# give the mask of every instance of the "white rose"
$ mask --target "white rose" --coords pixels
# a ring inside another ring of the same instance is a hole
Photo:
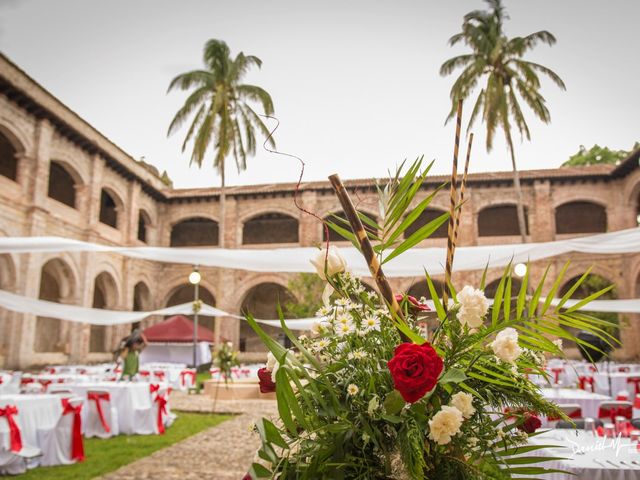
[[[472,403],[473,399],[472,395],[464,392],[459,392],[453,395],[449,404],[450,405],[458,409],[462,414],[465,419],[471,417],[476,411]]]
[[[346,267],[346,263],[335,246],[329,246],[328,253],[326,248],[323,248],[311,261],[321,279],[326,280],[327,276],[331,277],[334,275],[345,271]],[[325,276],[325,269],[327,274]],[[325,268],[325,262],[326,263],[326,270]]]
[[[457,408],[450,406],[442,406],[441,410],[434,415],[432,419],[428,421],[430,431],[429,432],[429,438],[439,444],[444,445],[448,444],[453,436],[459,433],[463,420],[463,415]]]
[[[507,362],[512,363],[522,354],[522,349],[518,343],[518,334],[516,330],[512,328],[506,328],[498,333],[495,339],[491,344],[491,346],[496,356],[501,360]]]
[[[266,369],[270,371],[273,371],[274,367],[278,363],[275,356],[270,352],[268,352],[267,355]]]
[[[483,322],[483,318],[486,314],[489,308],[489,303],[485,296],[483,291],[467,285],[457,294],[457,300],[460,306],[457,315],[458,320],[464,325],[467,325],[472,328],[477,328],[481,326]]]
[[[561,351],[563,351],[563,342],[561,338],[559,338],[555,340],[554,339],[553,344]]]

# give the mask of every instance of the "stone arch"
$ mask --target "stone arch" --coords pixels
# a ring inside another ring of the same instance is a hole
[[[16,268],[13,258],[8,254],[2,254],[0,257],[0,289],[8,291],[14,290],[17,284]],[[15,314],[5,309],[0,309],[0,355],[6,355],[8,349],[11,343],[10,333],[11,331],[11,321],[14,317]]]
[[[486,298],[490,299],[494,298],[498,288],[500,282],[502,277],[498,277],[492,281],[486,283],[484,291]],[[519,278],[512,276],[511,282],[511,298],[516,297],[520,291],[521,286],[522,282]]]
[[[119,293],[117,283],[113,276],[108,271],[104,271],[97,275],[94,281],[92,308],[113,310],[118,306]],[[103,353],[109,351],[108,327],[103,325],[90,325],[90,332],[89,353]]]
[[[404,233],[404,237],[407,238],[425,225],[447,212],[443,210],[435,208],[426,208],[418,217],[415,222],[406,229]],[[448,222],[444,222],[429,238],[448,238]]]
[[[77,208],[76,201],[76,192],[81,182],[81,178],[73,169],[63,162],[53,159],[50,163],[48,187],[48,195],[49,197],[72,208]]]
[[[138,213],[137,234],[137,239],[144,243],[148,243],[149,239],[149,231],[152,224],[150,216],[144,209],[140,209]]]
[[[511,236],[520,235],[517,214],[517,206],[514,204],[499,204],[485,207],[479,211],[477,220],[479,236]],[[528,223],[528,212],[525,206],[525,226],[528,235],[529,228]]]
[[[77,281],[72,269],[66,261],[60,258],[52,258],[42,266],[40,276],[39,299],[59,303],[67,303],[75,293],[77,286]],[[45,317],[37,317],[34,342],[34,352],[64,352],[66,339],[66,329],[62,329],[62,321],[58,319]]]
[[[250,218],[243,223],[242,232],[242,243],[245,245],[260,244],[283,243],[299,243],[299,224],[298,219],[288,214],[271,211],[256,215]]]
[[[278,319],[277,307],[278,303],[283,306],[288,302],[295,301],[294,295],[284,286],[278,283],[270,282],[263,282],[253,286],[246,291],[241,304],[240,311],[242,315],[249,313],[256,318],[261,319]],[[242,321],[240,325],[240,340],[239,345],[240,351],[259,352],[265,352],[268,350],[246,321]],[[286,346],[289,346],[289,341],[282,329],[265,325],[261,325],[265,332],[279,341]]]
[[[151,292],[147,284],[144,280],[139,280],[134,287],[132,311],[148,311],[152,310],[152,299]]]
[[[423,297],[428,300],[433,298],[429,290],[428,285],[426,279],[425,280],[421,280],[411,285],[407,290],[407,294],[412,296],[419,300]],[[432,279],[432,282],[439,297],[442,295],[442,291],[444,282],[438,280]]]
[[[99,221],[103,224],[107,225],[115,229],[118,229],[121,221],[120,212],[124,212],[123,203],[119,196],[110,188],[101,188],[100,202]]]
[[[324,216],[323,219],[325,221],[332,221],[336,223],[332,215],[336,215],[342,218],[346,218],[344,212],[336,210],[337,211],[331,211]],[[329,242],[342,241],[348,241],[336,232],[329,227]],[[374,221],[376,223],[378,223],[378,219],[376,215],[361,209],[358,210],[358,211]],[[371,227],[367,225],[363,222],[365,229],[369,232],[377,233]],[[326,232],[321,225],[322,231],[322,236],[323,242],[326,242]],[[348,225],[344,226],[341,222],[337,222],[338,226],[343,226],[349,230],[351,229]]]
[[[168,296],[168,299],[165,306],[168,307],[193,302],[195,299],[195,288],[193,285],[183,282],[173,288]],[[202,302],[211,306],[216,306],[216,299],[211,290],[205,285],[201,283],[198,288],[199,292],[198,297]],[[213,331],[215,326],[215,317],[199,315],[199,323]],[[193,319],[192,314],[188,317]]]
[[[555,212],[556,234],[602,233],[607,231],[607,211],[605,206],[593,201],[579,200],[564,203],[556,207]]]
[[[0,175],[13,181],[17,182],[18,178],[18,150],[13,142],[0,130]]]
[[[198,216],[194,216],[177,221],[171,226],[170,243],[170,247],[187,247],[210,246],[215,246],[219,245],[219,229],[218,222],[209,218]]]

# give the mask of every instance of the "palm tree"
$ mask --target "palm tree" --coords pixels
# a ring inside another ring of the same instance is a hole
[[[545,74],[564,91],[566,85],[554,71],[540,64],[524,60],[524,56],[540,42],[552,45],[557,41],[546,29],[521,37],[508,38],[503,31],[503,21],[508,18],[500,0],[486,0],[491,9],[487,11],[476,10],[467,14],[464,18],[461,32],[451,37],[449,41],[451,47],[461,42],[470,47],[473,52],[448,59],[441,67],[440,75],[447,76],[460,67],[462,71],[451,88],[452,109],[446,121],[453,118],[458,100],[468,98],[475,91],[475,87],[482,81],[483,86],[478,94],[468,124],[469,129],[480,113],[487,129],[486,145],[487,151],[491,151],[496,128],[503,131],[511,157],[514,183],[517,199],[517,212],[519,228],[523,242],[527,242],[524,207],[511,131],[512,122],[523,137],[530,141],[530,132],[520,105],[522,100],[543,123],[550,123],[550,116],[545,99],[540,93],[540,80],[537,73]]]
[[[270,145],[275,146],[273,138],[259,115],[249,103],[258,102],[267,116],[273,114],[273,104],[270,94],[260,87],[241,83],[244,76],[252,66],[261,67],[262,61],[257,57],[240,52],[233,59],[230,54],[230,49],[224,41],[213,39],[206,42],[203,55],[204,69],[188,71],[177,76],[170,82],[168,92],[176,88],[191,91],[184,104],[175,115],[168,129],[168,136],[180,129],[193,113],[193,119],[187,131],[182,147],[183,153],[192,140],[193,146],[189,165],[194,163],[201,167],[209,148],[213,148],[213,165],[220,175],[221,181],[219,235],[219,246],[224,247],[226,203],[225,184],[225,162],[228,156],[232,154],[239,172],[246,169],[247,155],[255,155],[256,143],[256,129],[269,138]]]

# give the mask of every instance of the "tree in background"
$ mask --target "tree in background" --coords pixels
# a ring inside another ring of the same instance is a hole
[[[470,97],[479,83],[483,83],[474,105],[468,124],[470,129],[479,114],[485,123],[487,131],[486,144],[487,151],[492,150],[494,134],[498,128],[503,131],[510,152],[517,203],[518,222],[523,242],[526,242],[526,229],[524,207],[511,131],[514,125],[523,137],[530,141],[530,132],[521,107],[522,101],[528,106],[535,116],[545,123],[550,123],[550,114],[544,98],[540,93],[539,73],[547,76],[563,90],[565,85],[559,76],[550,69],[540,64],[524,60],[524,56],[540,42],[553,45],[557,39],[545,29],[522,37],[508,38],[503,30],[503,21],[508,18],[500,0],[486,0],[490,7],[489,11],[475,10],[465,15],[461,32],[451,37],[449,41],[451,47],[461,43],[471,48],[471,53],[453,57],[442,64],[440,71],[441,76],[449,75],[459,68],[463,69],[451,88],[452,109],[446,121],[454,117],[458,100]]]
[[[213,165],[220,175],[221,181],[219,231],[219,245],[224,248],[226,202],[225,185],[225,160],[232,155],[239,172],[246,169],[247,155],[255,155],[256,143],[256,130],[260,131],[265,137],[269,136],[269,131],[257,112],[252,108],[251,103],[258,103],[266,115],[273,114],[273,104],[270,94],[260,87],[241,83],[243,78],[252,66],[261,67],[262,61],[257,57],[240,52],[232,59],[228,45],[224,41],[212,39],[206,42],[203,55],[204,68],[183,73],[175,77],[169,85],[168,92],[174,89],[190,90],[190,94],[172,120],[168,130],[168,136],[180,129],[189,118],[193,116],[182,146],[183,153],[190,141],[193,145],[190,164],[194,163],[201,167],[209,149],[213,148]],[[269,137],[270,144],[275,147],[273,137]]]
[[[314,317],[319,308],[323,306],[322,297],[325,285],[318,275],[307,273],[300,273],[288,282],[287,288],[293,295],[296,301],[288,302],[284,305],[285,318],[307,318]]]
[[[584,166],[600,164],[616,164],[624,159],[632,152],[640,148],[640,142],[636,142],[632,148],[628,151],[624,150],[611,150],[607,147],[601,147],[596,144],[588,150],[584,145],[581,145],[578,152],[570,157],[567,161],[562,164],[562,167]]]

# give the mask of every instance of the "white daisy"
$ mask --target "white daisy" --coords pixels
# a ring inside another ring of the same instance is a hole
[[[319,339],[315,344],[316,350],[320,351],[329,346],[329,341],[325,339]]]
[[[347,388],[347,392],[350,396],[354,396],[358,394],[359,390],[359,388],[357,385],[353,384],[349,384]]]
[[[343,307],[347,307],[350,303],[350,300],[346,298],[339,298],[335,300],[334,304],[337,306]]]
[[[336,316],[336,323],[339,325],[343,325],[352,323],[352,319],[349,315],[343,314]]]
[[[326,317],[332,314],[333,308],[328,306],[323,306],[316,312],[315,316],[320,317]]]
[[[354,328],[352,324],[350,323],[340,323],[336,328],[336,332],[337,332],[339,336],[344,336],[354,332]]]
[[[377,316],[369,315],[363,319],[362,324],[366,331],[377,330],[379,330],[380,326],[380,321],[378,317]]]

